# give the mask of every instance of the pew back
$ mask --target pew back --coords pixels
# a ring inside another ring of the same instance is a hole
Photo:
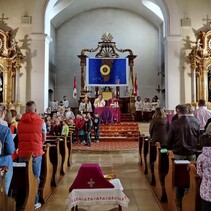
[[[21,206],[21,210],[25,211],[34,210],[35,198],[38,188],[38,182],[36,177],[34,176],[32,168],[32,159],[33,161],[32,154],[31,154],[27,160],[25,166],[20,166],[19,164],[15,165],[14,166],[13,171],[13,175],[10,187],[14,192],[14,190],[18,191],[16,197],[16,203],[18,202],[22,203],[17,205],[19,206],[20,205]]]
[[[178,211],[179,209],[175,193],[175,187],[184,188],[188,188],[190,179],[189,178],[189,173],[187,169],[187,163],[185,164],[175,164],[175,161],[173,152],[170,150],[168,153],[169,166],[168,173],[165,178],[165,187],[167,196],[168,204],[168,210],[174,211]]]
[[[51,146],[50,149],[49,153],[50,157],[50,162],[52,163],[53,167],[53,173],[52,180],[51,182],[52,186],[56,186],[58,183],[61,177],[60,172],[61,171],[62,159],[60,152],[60,148],[59,139],[54,139],[56,140],[50,139],[46,139],[46,140],[45,144],[50,143]]]
[[[159,142],[156,142],[156,160],[154,166],[155,184],[156,184],[155,188],[155,192],[159,200],[163,202],[164,201],[166,201],[166,194],[164,182],[166,176],[168,172],[168,168],[169,164],[167,152],[161,152],[161,146]]]
[[[5,175],[7,171],[7,167],[5,166],[0,166],[0,173],[2,176],[2,178],[0,182],[0,210],[3,211],[15,211],[16,209],[16,203],[14,199],[10,197],[7,196],[6,193],[4,182],[5,180]]]
[[[40,198],[45,202],[50,195],[52,191],[51,184],[51,182],[53,174],[53,166],[51,162],[50,161],[50,145],[49,143],[44,146],[44,150],[45,154],[43,154],[42,165],[40,179],[40,183],[39,188]]]
[[[188,164],[188,168],[190,179],[190,188],[187,194],[185,195],[184,196],[182,202],[182,210],[185,211],[190,211],[188,210],[195,211],[200,211],[200,187],[201,179],[197,174],[196,165],[194,164]]]

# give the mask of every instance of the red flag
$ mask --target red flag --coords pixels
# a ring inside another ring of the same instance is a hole
[[[76,74],[74,74],[74,80],[73,93],[73,98],[76,99],[77,99],[77,91],[76,78]]]
[[[137,78],[137,74],[135,74],[135,78],[133,92],[134,96],[137,96],[138,95],[138,91]]]

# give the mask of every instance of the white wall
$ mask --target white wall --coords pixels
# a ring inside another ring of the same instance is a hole
[[[77,57],[83,48],[96,48],[99,41],[101,41],[101,35],[106,32],[110,32],[113,36],[116,43],[117,47],[123,49],[128,48],[132,49],[134,54],[137,55],[134,64],[134,73],[137,73],[138,77],[139,91],[142,97],[153,97],[156,93],[155,89],[157,78],[157,74],[159,67],[158,41],[159,43],[158,29],[141,17],[124,10],[114,9],[107,8],[109,9],[101,9],[89,11],[78,15],[61,26],[57,31],[56,61],[57,81],[56,85],[58,93],[57,98],[61,100],[63,95],[66,95],[68,99],[72,101],[73,79],[73,74],[77,73],[77,82],[78,92],[80,92],[80,59]],[[95,55],[87,54],[90,58]],[[119,55],[124,57],[128,55],[126,54]]]

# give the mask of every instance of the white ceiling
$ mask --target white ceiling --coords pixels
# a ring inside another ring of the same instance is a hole
[[[71,0],[58,0],[54,6],[53,8],[48,8],[53,11],[54,11],[54,16],[51,20],[56,29],[58,28],[64,23],[75,16],[86,11],[89,11],[102,8],[111,8],[118,9],[127,10],[133,13],[135,13],[141,16],[152,23],[154,25],[159,28],[162,23],[162,20],[154,13],[150,10],[145,7],[142,3],[142,0]]]

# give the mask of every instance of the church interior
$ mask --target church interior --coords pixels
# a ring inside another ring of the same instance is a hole
[[[118,210],[139,211],[180,210],[175,201],[171,187],[164,187],[172,182],[169,173],[165,182],[164,177],[165,169],[160,173],[162,167],[160,159],[165,159],[160,151],[161,146],[156,145],[154,149],[157,153],[153,170],[150,166],[150,146],[147,141],[149,137],[149,125],[153,113],[142,117],[142,121],[135,122],[137,96],[140,96],[142,101],[156,97],[159,101],[159,106],[165,109],[170,119],[175,113],[175,107],[180,104],[190,103],[197,110],[199,100],[204,99],[209,110],[211,107],[211,0],[102,0],[98,1],[94,0],[14,0],[6,1],[0,0],[0,104],[8,109],[15,109],[19,115],[25,113],[25,104],[32,99],[36,103],[37,113],[41,115],[56,102],[61,102],[65,95],[71,109],[75,115],[80,111],[79,103],[88,98],[94,111],[94,104],[99,94],[112,108],[107,110],[95,109],[100,115],[107,112],[115,119],[110,120],[106,117],[101,128],[100,143],[93,143],[90,148],[85,147],[78,143],[73,143],[74,139],[71,132],[69,137],[63,138],[64,145],[55,140],[51,142],[51,138],[46,142],[54,145],[57,151],[52,152],[46,147],[46,164],[51,163],[48,171],[55,176],[51,179],[46,193],[39,189],[39,194],[43,197],[42,206],[38,209],[43,211],[58,210],[100,211],[107,210],[114,211]],[[115,205],[107,203],[102,204],[98,203],[93,206],[87,203],[76,204],[68,198],[70,188],[83,163],[90,163],[99,164],[104,174],[113,175],[119,179],[123,188],[124,199]],[[192,197],[200,193],[191,188],[192,193],[183,199],[182,211],[199,211],[197,199]],[[120,76],[113,75],[114,69],[113,64],[121,59],[126,62],[124,68],[119,71]],[[199,187],[199,180],[195,179],[194,167],[190,165],[190,176],[187,181],[192,185]],[[92,58],[101,61],[98,76],[94,75],[91,66]],[[118,144],[101,146],[109,140],[114,140]],[[170,155],[167,161],[170,169],[174,168]],[[57,160],[51,161],[52,153],[59,154]],[[55,165],[63,165],[57,174]],[[95,76],[102,79],[104,83],[94,80]],[[31,207],[27,204],[25,208],[19,209],[28,211]],[[0,195],[0,208],[2,203],[10,204],[9,200],[3,203]],[[108,101],[115,96],[118,101]],[[186,205],[193,199],[193,206]],[[121,81],[125,70],[125,82]],[[128,143],[125,147],[121,146],[124,141]],[[68,157],[61,157],[63,152]],[[16,210],[13,206],[10,211]]]

